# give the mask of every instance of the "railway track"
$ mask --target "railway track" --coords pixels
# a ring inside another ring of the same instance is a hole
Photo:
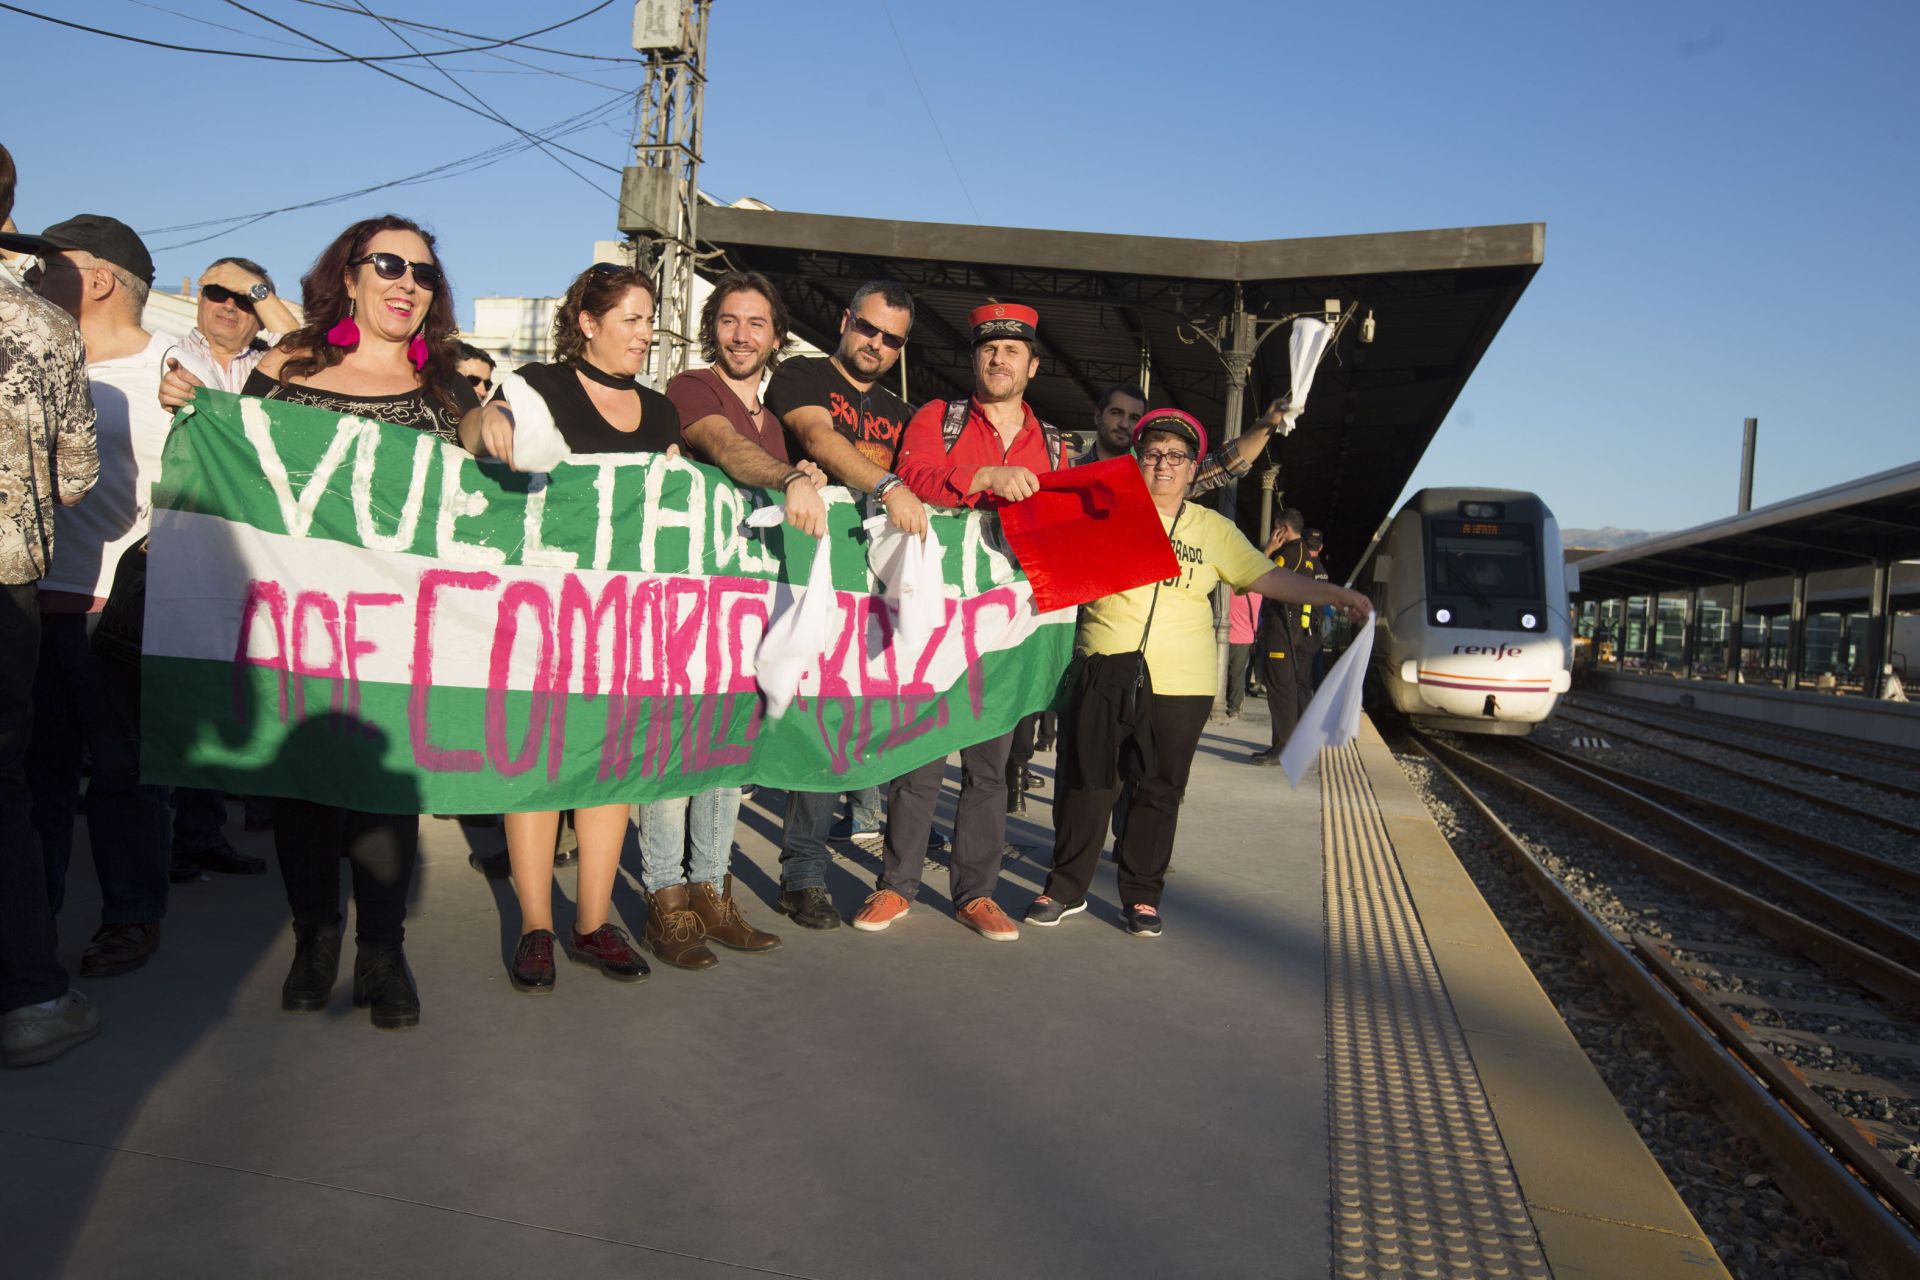
[[[1761,724],[1753,719],[1667,703],[1610,697],[1595,693],[1582,693],[1563,698],[1563,705],[1640,709],[1686,723],[1742,731],[1762,730],[1777,741],[1791,743],[1848,757],[1887,765],[1920,778],[1920,759],[1915,752],[1877,743],[1844,738],[1834,734],[1788,726]]]
[[[1920,771],[1912,757],[1902,759],[1833,737],[1723,717],[1701,720],[1702,714],[1689,709],[1637,704],[1630,706],[1583,697],[1572,702],[1574,711],[1624,721],[1676,737],[1861,785],[1910,800],[1920,800]],[[1790,745],[1792,751],[1774,749]]]
[[[1424,734],[1413,743],[1483,819],[1539,898],[1580,936],[1582,947],[1663,1032],[1681,1061],[1770,1156],[1784,1189],[1839,1230],[1862,1273],[1887,1277],[1920,1275],[1920,960],[1920,872],[1747,814],[1739,821],[1708,803],[1557,752],[1491,740],[1470,751]]]

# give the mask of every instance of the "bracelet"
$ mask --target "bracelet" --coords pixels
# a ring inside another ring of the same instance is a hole
[[[889,472],[883,475],[882,479],[871,489],[871,497],[876,501],[883,501],[887,494],[905,483],[898,475]]]
[[[783,476],[778,486],[783,492],[796,480],[808,480],[806,473],[798,469],[793,469]]]

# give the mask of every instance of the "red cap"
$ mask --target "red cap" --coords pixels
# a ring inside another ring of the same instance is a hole
[[[971,312],[970,317],[974,345],[1005,338],[1024,340],[1031,342],[1037,341],[1037,310],[1018,304],[994,302],[977,308]]]
[[[1186,437],[1192,445],[1196,458],[1206,456],[1208,439],[1204,426],[1193,416],[1176,408],[1167,407],[1150,410],[1142,416],[1134,428],[1132,439],[1136,449],[1143,434],[1151,430],[1165,431]]]

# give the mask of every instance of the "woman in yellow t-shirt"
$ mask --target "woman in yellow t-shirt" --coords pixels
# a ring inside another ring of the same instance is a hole
[[[1275,567],[1227,518],[1185,500],[1198,458],[1206,454],[1207,432],[1194,417],[1176,409],[1156,409],[1143,416],[1134,430],[1134,452],[1180,567],[1170,579],[1102,598],[1083,607],[1076,645],[1080,671],[1059,731],[1061,787],[1055,822],[1054,866],[1043,892],[1024,913],[1026,923],[1048,927],[1083,909],[1120,789],[1132,786],[1126,838],[1118,850],[1120,895],[1130,934],[1151,937],[1162,933],[1159,903],[1175,837],[1178,810],[1217,683],[1217,656],[1211,594],[1218,581],[1290,604],[1333,605],[1358,622],[1371,611],[1365,595]]]

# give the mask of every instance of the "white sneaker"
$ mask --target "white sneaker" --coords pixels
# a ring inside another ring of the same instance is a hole
[[[101,1028],[101,1014],[79,991],[68,990],[49,1010],[32,1004],[0,1015],[0,1063],[9,1068],[43,1064],[52,1061],[71,1048],[97,1035]]]

